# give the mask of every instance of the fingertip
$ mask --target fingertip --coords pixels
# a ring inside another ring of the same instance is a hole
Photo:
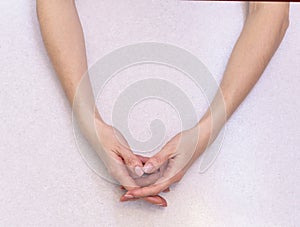
[[[121,202],[127,201],[125,196],[124,198],[124,195],[122,195],[119,200]]]
[[[131,198],[129,197],[134,197],[134,191],[135,193],[134,189],[132,190],[128,190],[124,195],[124,197]]]
[[[161,202],[160,206],[167,207],[167,203],[166,199],[160,196],[159,196],[162,200],[162,204]]]
[[[167,205],[167,201],[162,197],[158,195],[154,196],[151,196],[143,197],[143,201],[144,200],[152,204],[164,207],[168,206]]]
[[[123,202],[128,201],[128,198],[124,196],[126,195],[124,193],[120,198],[120,202]]]
[[[125,194],[124,197],[128,198],[126,199],[130,199],[134,198],[134,196],[130,194]]]
[[[125,194],[120,197],[120,202],[132,201],[140,199],[138,198],[130,197],[130,198],[125,195]]]
[[[163,207],[167,207],[167,201],[163,198],[161,199],[163,199],[162,203],[156,205]]]
[[[157,204],[162,207],[167,207],[167,204]]]
[[[153,164],[151,163],[146,163],[144,167],[143,166],[143,171],[148,174],[152,173],[155,169],[154,168]]]
[[[144,174],[143,168],[139,166],[136,166],[134,169],[136,174],[140,177]]]

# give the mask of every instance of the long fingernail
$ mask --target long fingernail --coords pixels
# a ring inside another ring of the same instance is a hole
[[[135,168],[135,172],[139,177],[143,175],[144,173],[143,169],[139,166],[136,166]]]
[[[153,169],[154,168],[152,164],[150,163],[146,164],[143,168],[144,172],[147,173],[151,173],[151,172]]]
[[[125,194],[124,197],[129,198],[134,198],[134,196],[129,194]]]

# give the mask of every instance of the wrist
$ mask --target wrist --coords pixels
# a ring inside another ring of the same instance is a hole
[[[213,127],[213,123],[211,111],[207,111],[200,120],[197,124],[196,126],[199,130],[200,131],[199,136],[201,136],[201,134],[207,134],[205,135],[210,136],[212,135]]]
[[[204,131],[209,134],[211,138],[210,139],[209,145],[213,142],[218,135],[221,130],[226,123],[227,122],[227,118],[226,114],[225,107],[218,105],[217,108],[215,106],[211,106],[203,116],[197,125],[199,127]]]
[[[198,141],[196,150],[197,154],[197,157],[201,155],[206,149],[209,145],[209,142],[212,136],[212,122],[210,118],[209,117],[205,117],[201,119],[196,126],[196,129],[198,133]]]

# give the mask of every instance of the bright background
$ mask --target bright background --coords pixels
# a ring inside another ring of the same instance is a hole
[[[119,203],[120,190],[115,186],[103,180],[88,168],[77,150],[72,131],[71,110],[47,57],[40,35],[35,9],[35,1],[31,0],[0,1],[0,73],[1,77],[0,92],[0,226],[163,226],[295,226],[300,223],[300,123],[299,119],[300,113],[300,63],[300,4],[291,4],[290,17],[290,26],[282,44],[255,88],[227,124],[226,136],[221,152],[213,166],[205,174],[200,174],[196,162],[180,183],[171,188],[171,192],[165,195],[169,204],[168,208],[160,208],[140,201],[132,203]],[[150,41],[170,43],[186,49],[198,57],[208,68],[219,82],[234,44],[242,27],[245,16],[245,3],[190,2],[168,1],[147,1],[115,0],[105,1],[89,0],[81,1],[77,0],[77,4],[85,33],[89,64],[91,65],[104,55],[120,47],[139,42]],[[103,99],[109,103],[110,95],[127,84],[126,77],[119,77],[119,83],[112,83]],[[154,103],[152,108],[146,107],[150,117],[154,112],[163,119],[170,119],[172,111],[160,111],[162,107]],[[133,121],[131,129],[143,137],[144,123],[142,118]],[[109,120],[110,105],[101,105],[101,111],[105,119]],[[189,90],[188,82],[182,84],[183,89]],[[197,91],[189,91],[197,99]],[[175,119],[170,125],[178,126]],[[139,78],[138,73],[133,73],[133,77]]]

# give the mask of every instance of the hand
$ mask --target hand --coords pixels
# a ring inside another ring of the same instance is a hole
[[[148,160],[145,164],[143,168],[145,173],[152,173],[165,164],[167,164],[166,168],[161,177],[153,184],[149,186],[140,188],[130,189],[124,196],[135,198],[142,198],[148,196],[152,196],[157,195],[161,192],[165,190],[171,185],[176,182],[180,181],[188,169],[192,164],[200,155],[206,148],[210,139],[210,128],[204,126],[199,124],[191,129],[182,132],[178,134],[169,141],[162,149],[162,150]]]
[[[132,178],[136,178],[142,176],[144,173],[142,169],[143,165],[142,161],[131,151],[129,146],[126,140],[120,132],[116,129],[111,126],[99,121],[95,122],[98,139],[101,145],[102,149],[101,153],[97,152],[105,164],[109,173],[113,177],[126,187],[134,187],[135,183],[133,182]],[[124,173],[128,173],[128,175],[124,180]]]
[[[101,154],[98,150],[98,153],[105,165],[110,175],[116,179],[126,190],[134,189],[154,183],[161,175],[160,171],[153,171],[153,173],[146,176],[141,177],[144,173],[142,168],[145,162],[148,161],[148,158],[141,156],[136,155],[131,151],[129,146],[126,140],[119,131],[111,126],[106,124],[101,121],[95,121],[95,122],[98,139],[101,145],[102,149]],[[158,205],[162,206],[166,206],[166,200],[160,196],[150,196],[142,198],[148,202]],[[120,200],[125,201],[129,200],[130,198],[122,196]]]
[[[160,177],[161,177],[163,172],[166,165],[163,165],[159,170],[155,171],[155,173],[144,175],[142,177],[138,178],[135,179],[135,182],[140,186],[147,186],[152,184]],[[167,205],[167,201],[162,197],[158,195],[156,196],[151,196],[140,198],[146,200],[148,202],[161,206],[166,207]],[[121,197],[120,200],[122,202],[129,201],[133,201],[139,199],[139,198],[132,198],[131,196],[127,197],[125,192]],[[139,155],[136,156],[142,161],[143,165],[144,164],[149,160],[149,157],[146,157]],[[127,191],[126,188],[121,185],[120,188],[122,190]],[[167,189],[162,192],[169,192],[170,190],[168,187]]]

